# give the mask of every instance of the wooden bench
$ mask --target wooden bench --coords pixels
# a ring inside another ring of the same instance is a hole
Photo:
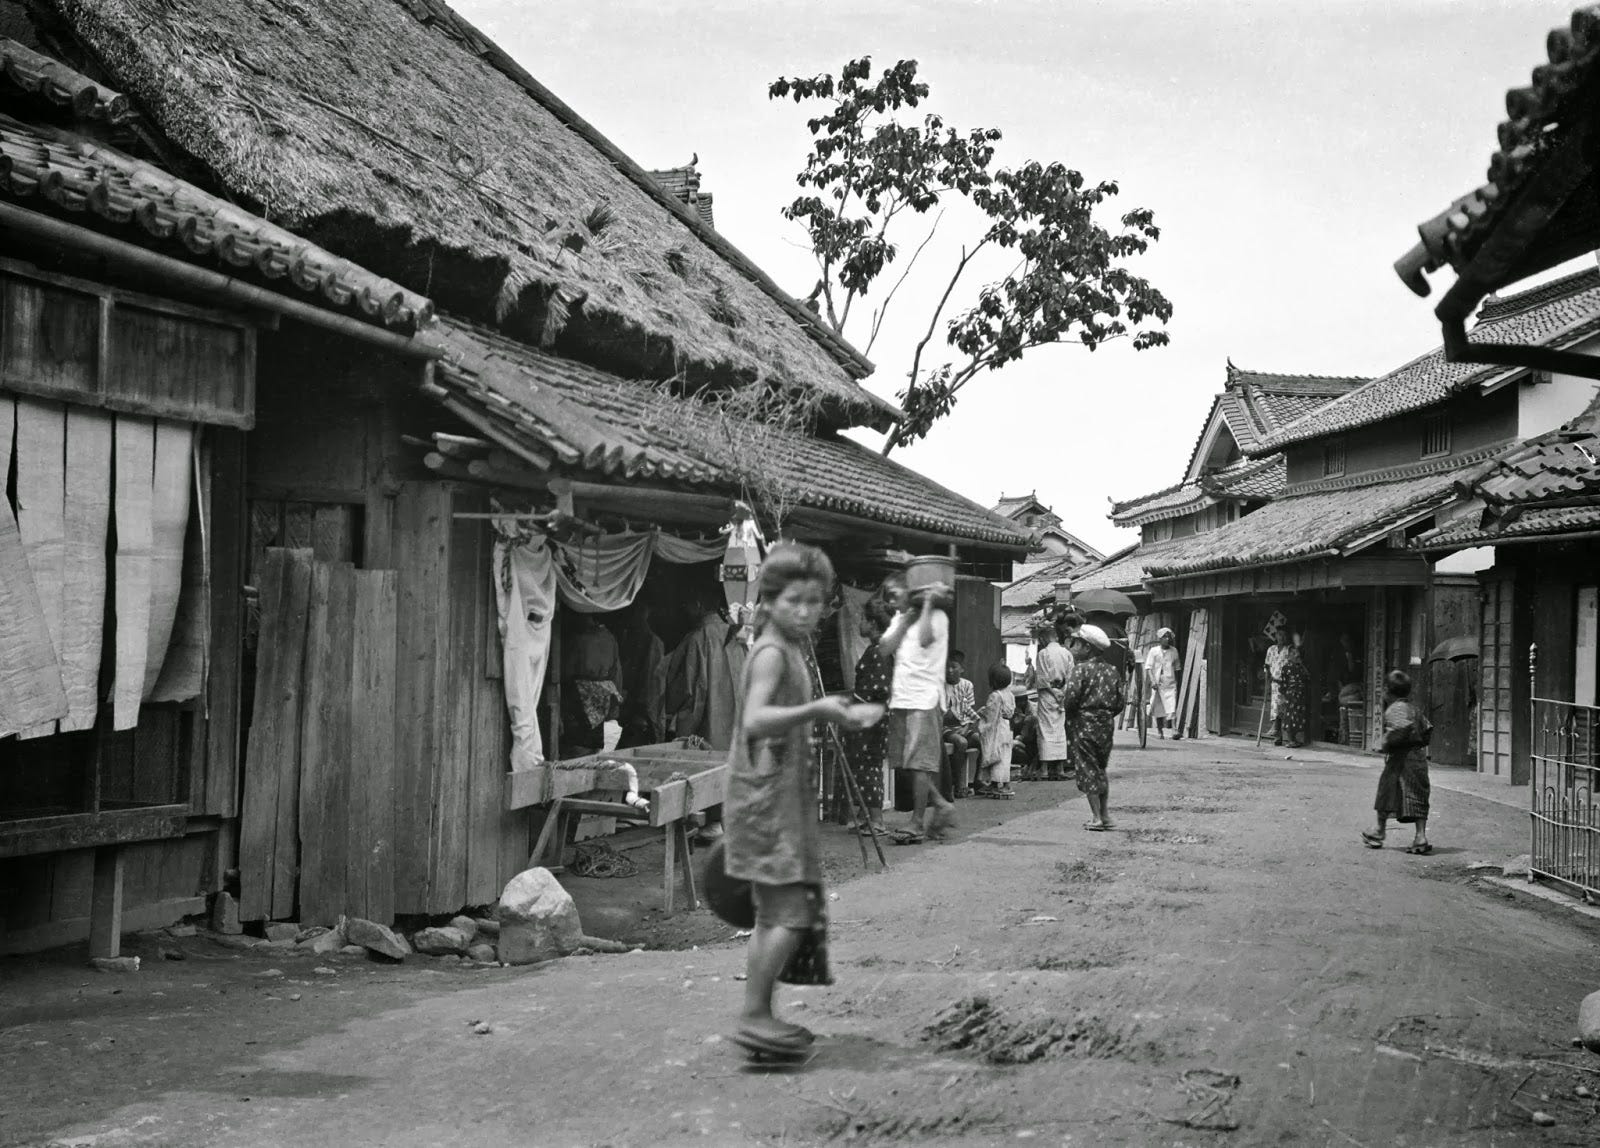
[[[107,958],[119,956],[123,910],[124,846],[136,842],[184,837],[188,827],[190,808],[186,804],[102,810],[98,812],[30,818],[0,823],[0,858],[57,853],[86,848],[94,848],[94,869],[90,910],[90,957]]]
[[[533,769],[506,774],[506,809],[511,810],[546,805],[544,821],[529,861],[530,867],[543,865],[553,842],[557,856],[547,868],[559,872],[571,831],[582,816],[602,816],[663,829],[665,841],[663,907],[669,913],[674,911],[677,870],[681,864],[691,909],[698,906],[686,820],[690,815],[722,803],[726,795],[728,770],[723,752],[687,749],[675,742],[587,756],[564,762],[544,763]],[[627,774],[620,764],[634,767],[641,795],[649,800],[648,812],[601,794],[628,790]]]

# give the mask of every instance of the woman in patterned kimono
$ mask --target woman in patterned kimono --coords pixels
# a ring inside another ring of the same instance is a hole
[[[1390,701],[1383,714],[1385,766],[1379,779],[1375,804],[1376,831],[1361,833],[1363,842],[1370,848],[1383,848],[1389,818],[1414,825],[1414,837],[1407,854],[1426,855],[1433,851],[1425,830],[1431,804],[1426,748],[1431,738],[1432,726],[1424,714],[1409,701],[1412,684],[1409,675],[1397,670],[1387,675],[1386,684]]]
[[[1062,780],[1068,753],[1068,742],[1066,716],[1062,707],[1063,694],[1073,670],[1073,657],[1061,646],[1055,621],[1046,617],[1034,622],[1033,633],[1039,647],[1036,661],[1028,670],[1027,688],[1037,691],[1037,759],[1030,773],[1024,775],[1027,780],[1039,780],[1039,770],[1042,765],[1049,780]]]
[[[870,820],[857,826],[863,836],[888,834],[881,820],[884,802],[883,771],[887,748],[887,725],[881,724],[848,733],[844,738],[849,766],[868,810]],[[854,695],[857,701],[887,704],[891,691],[894,662],[882,652],[879,642],[891,619],[889,608],[880,600],[872,599],[865,604],[860,632],[869,642],[855,666]]]
[[[1308,715],[1309,675],[1299,647],[1291,639],[1279,661],[1278,668],[1281,698],[1279,711],[1281,739],[1295,749],[1306,744]]]
[[[1087,624],[1078,629],[1070,643],[1075,668],[1064,694],[1063,707],[1073,731],[1070,756],[1077,787],[1087,798],[1092,818],[1083,825],[1089,831],[1102,831],[1114,828],[1108,809],[1109,787],[1107,769],[1113,743],[1115,718],[1122,705],[1121,678],[1115,667],[1103,658],[1111,645],[1110,639],[1099,627]]]

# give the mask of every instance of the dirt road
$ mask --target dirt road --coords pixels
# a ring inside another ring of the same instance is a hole
[[[737,943],[485,971],[344,961],[315,974],[311,958],[197,951],[119,981],[44,962],[10,963],[0,990],[0,1145],[520,1144],[553,1145],[904,1143],[1126,1145],[1574,1145],[1600,1142],[1596,1103],[1575,1090],[1600,1091],[1600,1059],[1569,1046],[1578,999],[1600,985],[1600,926],[1480,883],[1466,866],[1524,853],[1525,813],[1436,789],[1433,857],[1360,847],[1376,773],[1340,762],[1287,762],[1229,740],[1119,748],[1112,767],[1116,833],[1084,833],[1085,807],[1070,785],[1035,784],[1019,803],[966,802],[956,843],[893,851],[891,873],[839,883],[832,906],[835,987],[782,992],[791,1014],[825,1035],[818,1058],[802,1075],[750,1076],[719,1034],[736,1006],[743,955]],[[689,932],[727,937],[702,919]]]

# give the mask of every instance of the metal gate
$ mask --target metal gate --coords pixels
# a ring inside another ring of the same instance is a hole
[[[1600,707],[1536,698],[1532,702],[1531,851],[1530,878],[1551,880],[1589,900],[1600,899],[1600,804],[1595,783],[1600,780],[1600,746],[1595,735],[1600,731]]]

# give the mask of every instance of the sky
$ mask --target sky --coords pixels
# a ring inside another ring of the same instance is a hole
[[[773,78],[831,72],[864,54],[878,67],[913,58],[932,92],[926,106],[957,127],[1000,127],[999,165],[1058,160],[1094,179],[1120,183],[1113,209],[1152,208],[1163,238],[1133,265],[1174,303],[1170,346],[1136,353],[1124,340],[1095,350],[1048,346],[970,384],[927,439],[894,457],[982,504],[1035,490],[1074,534],[1106,552],[1137,540],[1108,522],[1108,505],[1179,482],[1230,358],[1240,367],[1290,373],[1376,376],[1439,345],[1430,305],[1400,284],[1391,264],[1416,241],[1416,225],[1483,181],[1508,88],[1527,85],[1550,28],[1569,21],[1573,0],[846,0],[456,0],[455,7],[645,168],[677,167],[698,153],[703,190],[714,194],[717,229],[795,295],[807,294],[817,274],[799,226],[781,218],[810,144],[807,106],[766,98]],[[966,235],[956,214],[948,215],[896,299],[870,356],[878,368],[866,385],[892,399]],[[981,280],[964,281],[953,302],[973,299]],[[900,236],[908,254],[924,235],[914,225]],[[858,348],[867,341],[864,324],[845,331]]]

